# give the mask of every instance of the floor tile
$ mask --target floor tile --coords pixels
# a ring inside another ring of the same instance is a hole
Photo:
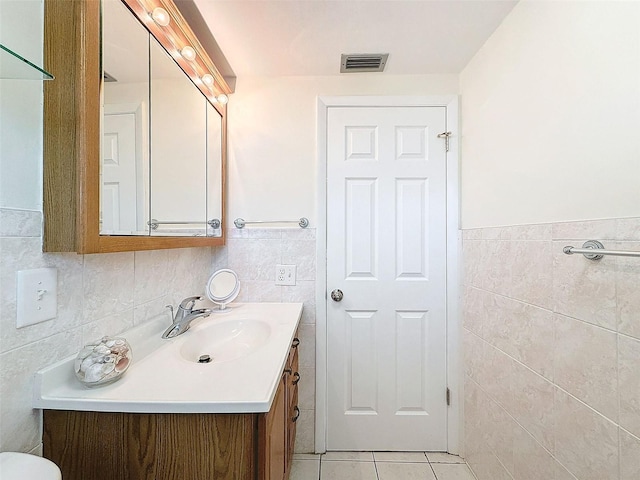
[[[447,464],[441,463],[439,464],[435,463],[431,465],[435,473],[437,480],[475,480],[475,478],[469,469],[466,464]]]
[[[428,463],[403,463],[382,462],[376,463],[376,467],[379,480],[436,480],[431,467]]]
[[[296,459],[294,458],[289,479],[290,480],[316,480],[319,478],[320,464],[320,459],[315,460],[311,459],[303,460]]]
[[[321,463],[321,473],[320,480],[377,480],[376,468],[374,462],[358,461],[327,461],[323,459]]]
[[[372,452],[357,452],[339,451],[334,452],[329,452],[325,453],[322,457],[322,461],[333,461],[342,460],[359,461],[372,462],[374,461]]]
[[[414,463],[419,463],[428,462],[427,458],[424,452],[373,452],[375,462],[392,462],[401,463],[405,462]]]
[[[427,452],[426,455],[430,463],[450,463],[454,464],[459,463],[464,463],[463,459],[456,455],[452,455],[444,452]]]

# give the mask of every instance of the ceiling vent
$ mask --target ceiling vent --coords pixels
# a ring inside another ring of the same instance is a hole
[[[341,66],[340,71],[341,73],[362,72],[383,72],[387,61],[388,54],[341,54]]]

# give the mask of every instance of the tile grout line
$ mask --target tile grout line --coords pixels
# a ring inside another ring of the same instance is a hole
[[[428,458],[428,457],[425,452],[425,456],[427,457],[428,463],[429,466],[432,472],[435,479],[438,480],[438,478],[434,468],[431,462]]]
[[[360,463],[373,463],[376,476],[376,480],[380,480],[380,474],[378,468],[378,463],[385,463],[397,465],[414,464],[428,464],[433,474],[433,479],[439,480],[434,468],[434,463],[445,465],[463,465],[467,467],[474,479],[476,479],[475,474],[465,461],[459,462],[434,462],[430,461],[427,455],[427,452],[421,452],[424,456],[426,461],[423,462],[419,461],[379,461],[375,459],[374,452],[366,452],[372,454],[372,460],[348,459],[325,460],[325,455],[320,453],[318,460],[318,480],[322,480],[322,465],[324,461],[335,462],[343,462],[355,464]],[[304,460],[316,461],[312,459],[298,459],[298,461],[306,461]]]
[[[377,466],[377,462],[375,459],[375,455],[371,451],[372,455],[376,477],[377,480],[380,480],[380,478]]]

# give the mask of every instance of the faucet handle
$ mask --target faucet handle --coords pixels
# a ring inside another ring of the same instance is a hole
[[[180,308],[184,310],[188,310],[191,311],[195,305],[195,301],[203,300],[203,296],[191,296],[193,297],[188,297],[183,300],[180,304]]]

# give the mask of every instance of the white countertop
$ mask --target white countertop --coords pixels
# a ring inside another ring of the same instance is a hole
[[[144,413],[253,413],[269,411],[302,313],[302,303],[249,303],[229,305],[233,309],[228,313],[213,313],[208,317],[195,320],[188,331],[172,339],[162,339],[161,334],[168,326],[166,320],[149,322],[119,336],[126,338],[132,347],[132,363],[121,379],[110,385],[90,388],[83,385],[76,379],[73,369],[74,355],[36,373],[33,407],[44,409]],[[267,342],[245,356],[231,360],[202,364],[187,360],[179,352],[185,342],[203,335],[207,328],[216,322],[261,320],[268,323],[271,331]]]

